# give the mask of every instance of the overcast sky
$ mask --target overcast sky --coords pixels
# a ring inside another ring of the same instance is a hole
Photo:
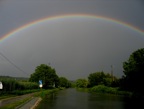
[[[87,78],[89,74],[99,71],[103,71],[107,73],[111,73],[111,65],[113,65],[113,71],[115,76],[120,77],[123,75],[123,70],[122,66],[124,61],[127,61],[131,53],[136,50],[144,47],[144,33],[141,33],[131,28],[127,27],[118,23],[107,20],[95,18],[88,18],[87,16],[75,17],[63,18],[49,21],[49,20],[35,25],[25,29],[18,32],[6,39],[0,41],[0,75],[8,76],[29,77],[34,71],[37,66],[41,64],[49,64],[56,69],[58,76],[63,76],[71,80],[82,78]],[[42,19],[48,17],[75,14],[79,15],[84,14],[90,14],[94,16],[102,16],[106,18],[114,19],[122,22],[127,23],[140,30],[144,30],[144,4],[143,0],[0,0],[0,38],[12,31],[20,27],[36,20]]]

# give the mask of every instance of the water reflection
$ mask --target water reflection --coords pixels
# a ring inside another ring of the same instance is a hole
[[[143,103],[139,102],[135,102],[135,101],[128,98],[126,98],[122,96],[113,95],[103,94],[89,93],[76,91],[75,89],[66,89],[68,90],[63,90],[53,94],[46,96],[44,100],[42,101],[37,109],[140,109],[140,105],[141,107]]]
[[[140,99],[141,98],[126,98],[124,99],[125,105],[124,104],[125,108],[123,109],[144,109],[144,98]]]
[[[53,109],[55,108],[51,108],[55,106],[55,104],[57,97],[57,93],[53,93],[49,95],[46,95],[40,104],[36,109]]]
[[[119,96],[104,94],[100,94],[92,93],[94,94],[90,94],[88,102],[89,104],[88,108],[89,107],[88,109],[124,109],[124,105],[123,100],[122,102],[123,97]]]
[[[68,90],[60,92],[57,97],[57,99],[55,103],[56,103],[55,108],[53,109],[60,109],[58,108],[67,109],[88,109],[87,105],[88,101],[88,97],[87,95],[88,93],[77,92],[75,89],[68,89]]]

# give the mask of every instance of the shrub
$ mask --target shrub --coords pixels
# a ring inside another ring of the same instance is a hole
[[[3,85],[3,89],[0,90],[0,94],[9,93],[11,93],[16,90],[20,91],[21,90],[27,90],[38,89],[39,85],[38,87],[38,83],[30,82],[22,82],[21,80],[21,82],[11,78],[3,78],[5,79],[0,79],[0,81],[1,81]]]

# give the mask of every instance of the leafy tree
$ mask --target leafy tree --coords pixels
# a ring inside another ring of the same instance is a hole
[[[111,86],[115,86],[115,88],[117,84],[115,83],[117,79],[117,78],[107,73],[106,75],[104,72],[95,72],[97,73],[92,73],[88,76],[89,86],[92,87],[96,85],[100,85]]]
[[[54,69],[47,65],[43,64],[41,64],[41,65],[36,67],[35,72],[32,74],[31,75],[29,81],[35,82],[39,82],[37,81],[42,80],[43,84],[44,89],[45,88],[52,87],[55,85],[57,88],[59,80],[59,79],[56,73],[55,69]]]
[[[59,85],[60,87],[64,87],[68,88],[72,85],[71,84],[65,77],[60,77],[59,80]]]
[[[88,81],[85,79],[80,79],[76,80],[76,87],[82,88],[86,88],[88,85]]]
[[[104,72],[98,72],[94,73],[91,73],[88,77],[89,85],[92,87],[96,85],[98,85],[103,84],[105,75]]]
[[[108,73],[106,75],[105,73],[103,84],[106,86],[115,87],[119,87],[119,79],[116,77]]]
[[[130,56],[128,60],[129,61],[124,62],[123,65],[124,72],[125,76],[123,78],[123,85],[125,89],[131,91],[135,93],[143,93],[144,91],[143,87],[144,83],[144,48],[140,48],[142,49],[139,49],[133,52]]]

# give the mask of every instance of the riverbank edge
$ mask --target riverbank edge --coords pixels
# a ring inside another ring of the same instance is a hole
[[[40,103],[41,102],[45,94],[50,94],[54,92],[59,91],[59,90],[64,90],[60,88],[50,89],[50,90],[48,89],[48,90],[45,90],[39,93],[38,95],[35,95],[36,96],[31,99],[20,105],[14,109],[21,109],[21,108],[24,109],[28,107],[26,105],[29,105],[30,109],[35,109]],[[36,101],[33,104],[31,102],[33,100],[36,99]],[[44,93],[42,94],[42,93]],[[41,93],[41,94],[40,93]],[[44,95],[43,94],[44,94]]]
[[[43,99],[39,97],[37,101],[35,103],[30,109],[35,109],[39,104],[42,100]]]
[[[124,91],[118,89],[120,88],[116,87],[115,88],[113,87],[109,87],[102,85],[98,85],[90,88],[75,88],[79,91],[91,93],[98,93],[107,94],[118,95],[130,97],[132,96],[132,92]]]
[[[15,109],[18,109],[28,103],[33,99],[35,98],[33,97],[30,98],[30,99],[16,107]]]
[[[15,109],[24,109],[28,108],[31,109],[35,109],[38,105],[42,99],[41,97],[32,97],[31,99],[16,107]],[[34,101],[34,103],[30,103],[33,101]],[[35,99],[37,100],[34,100]]]

